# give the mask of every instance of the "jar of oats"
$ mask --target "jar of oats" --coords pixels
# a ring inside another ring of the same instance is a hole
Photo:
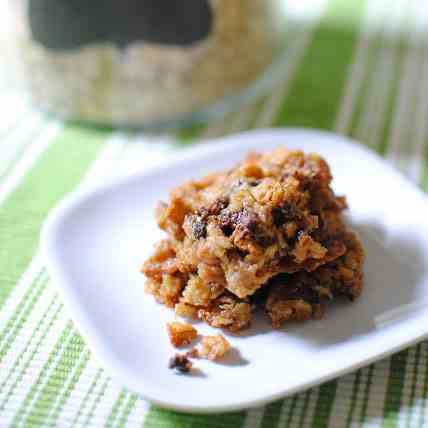
[[[15,66],[13,75],[27,91],[37,106],[66,118],[107,125],[140,126],[186,120],[223,108],[229,100],[242,94],[245,88],[251,87],[271,64],[280,41],[281,27],[280,19],[281,1],[275,0],[62,0],[8,0],[3,22],[7,23],[7,49],[12,57],[7,64]]]

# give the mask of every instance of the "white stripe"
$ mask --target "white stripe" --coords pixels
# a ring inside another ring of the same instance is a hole
[[[352,388],[356,381],[356,373],[352,373],[337,380],[337,387],[335,396],[334,401],[332,407],[331,416],[329,426],[336,427],[344,427],[352,404]],[[359,389],[361,389],[361,382],[359,385]]]
[[[247,129],[250,125],[252,119],[255,115],[257,111],[260,107],[259,103],[256,102],[244,107],[241,111],[237,113],[233,119],[230,122],[229,126],[226,125],[225,134],[230,134],[239,132]]]
[[[122,134],[113,134],[106,142],[104,148],[91,167],[83,179],[82,187],[95,186],[102,180],[104,180],[106,175],[106,171],[110,169],[119,153],[123,150],[126,140]],[[73,368],[68,374],[66,382],[73,378],[72,377],[73,373],[78,367],[79,362],[85,353],[83,350],[79,360],[74,363]],[[74,387],[74,391],[81,391],[83,383],[87,380],[83,377],[80,377],[78,382]],[[63,417],[63,412],[70,410],[64,406],[58,416],[60,421]],[[79,405],[82,404],[80,400]]]
[[[108,421],[114,405],[120,394],[123,388],[119,386],[110,381],[104,395],[102,400],[102,402],[109,405],[102,407],[101,406],[97,407],[94,414],[92,418],[92,426],[105,426]]]
[[[407,425],[408,419],[410,415],[414,410],[410,408],[411,392],[411,387],[413,383],[413,369],[415,365],[416,347],[414,346],[408,349],[406,364],[405,367],[405,373],[402,393],[401,394],[400,413],[403,417],[398,421],[397,426],[399,428],[405,428]]]
[[[91,180],[97,180],[102,178],[102,174],[105,170],[106,164],[110,164],[119,151],[122,149],[123,145],[118,142],[115,135],[107,141],[105,149],[101,153],[85,177],[83,185],[90,183]],[[38,254],[20,280],[19,292],[14,290],[7,304],[8,310],[3,312],[4,320],[15,311],[23,295],[33,281],[35,276],[39,270],[40,262],[40,257]],[[19,346],[24,346],[26,340],[18,340],[13,346],[11,350],[11,355],[17,355]],[[28,382],[24,386],[21,381],[20,386],[20,392],[24,391],[23,400],[30,388],[33,382]],[[28,321],[28,325],[33,325],[38,322],[39,311],[33,313]],[[61,320],[63,327],[59,332],[59,335],[65,326],[67,318],[63,316]],[[52,339],[49,345],[52,349],[57,341]],[[36,306],[40,309],[44,307],[41,300]],[[33,329],[25,329],[25,325],[22,331],[31,333]],[[51,332],[50,339],[58,337]],[[44,353],[44,355],[49,355],[50,351]],[[40,372],[44,366],[41,364]]]
[[[427,136],[428,120],[428,102],[426,98],[428,87],[428,47],[426,43],[426,39],[428,31],[428,4],[418,2],[417,13],[418,18],[412,27],[412,31],[416,34],[414,42],[416,46],[420,66],[419,66],[417,75],[414,82],[414,89],[415,93],[412,105],[414,105],[415,111],[412,117],[413,125],[410,122],[408,125],[412,132],[407,141],[409,148],[403,168],[407,176],[418,184],[420,181],[423,170],[424,154],[424,148]]]
[[[128,420],[130,426],[139,426],[139,427],[143,426],[144,421],[147,414],[150,408],[150,404],[142,399],[138,399],[134,408],[130,414]]]
[[[313,388],[311,392],[311,396],[307,407],[306,413],[304,416],[303,420],[302,427],[307,427],[312,426],[313,419],[317,401],[318,401],[319,389],[320,388]]]
[[[0,136],[7,132],[15,125],[18,118],[28,109],[28,105],[26,101],[23,96],[16,91],[10,91],[8,92],[1,88],[1,92],[0,106],[2,106],[1,111]]]
[[[414,116],[413,111],[415,96],[418,84],[417,77],[419,58],[419,54],[416,39],[417,33],[409,30],[408,42],[410,46],[407,50],[405,60],[402,69],[400,84],[394,112],[389,148],[387,155],[388,160],[397,167],[403,168],[402,161],[402,151],[403,145],[409,144],[407,140]],[[414,14],[416,10],[412,10]],[[416,17],[413,14],[412,18]]]
[[[404,19],[406,7],[406,0],[398,0],[390,6],[388,4],[388,14],[383,33],[381,34],[383,45],[379,53],[370,81],[368,88],[368,94],[365,101],[362,116],[357,127],[356,134],[359,139],[375,147],[380,143],[381,132],[386,119],[386,111],[389,99],[389,93],[393,84],[394,70],[398,67],[397,63],[398,57],[398,46],[397,35],[401,30]]]
[[[10,193],[16,188],[29,170],[53,140],[55,136],[59,133],[61,126],[56,123],[49,124],[44,131],[36,140],[31,147],[14,168],[10,175],[7,178],[0,186],[0,204],[2,204]]]
[[[427,142],[428,132],[428,96],[427,98],[428,90],[428,46],[426,46],[422,54],[423,58],[422,78],[419,90],[419,101],[418,103],[419,107],[417,111],[415,120],[416,124],[415,135],[415,143],[414,154],[408,169],[407,174],[411,180],[419,184],[423,173],[424,157],[424,150]]]
[[[312,407],[312,410],[314,410],[318,396],[319,388],[312,388],[303,394],[301,408],[295,410],[299,410],[295,413],[295,417],[292,420],[290,424],[290,428],[296,428],[300,426],[304,426],[305,422],[308,423],[311,421],[313,415],[308,413],[309,408]],[[304,406],[307,399],[307,403],[306,408]]]
[[[127,408],[131,403],[132,398],[133,400],[133,395],[130,391],[129,393],[126,393],[125,397],[120,406],[113,421],[112,426],[120,426],[121,422],[121,420],[125,415],[126,410],[127,412]]]
[[[379,31],[384,24],[385,14],[389,9],[386,0],[372,0],[367,3],[364,14],[355,55],[349,71],[339,114],[337,118],[335,128],[338,133],[347,133],[352,117],[363,81],[366,77],[368,62],[369,45],[377,36]]]
[[[83,186],[96,186],[100,181],[105,180],[106,170],[110,170],[113,164],[115,166],[110,175],[118,174],[118,169],[115,162],[119,154],[122,154],[125,148],[126,153],[131,147],[128,139],[125,135],[117,133],[110,137],[106,143],[102,153],[98,157],[84,179]],[[93,377],[88,377],[82,373],[69,398],[67,401],[67,405],[63,407],[58,417],[59,421],[67,419],[71,423],[74,418],[72,414],[74,409],[79,409],[85,396],[81,391],[85,389],[85,386],[90,386],[96,373],[93,373]],[[73,366],[75,370],[78,365],[77,361]],[[102,384],[101,378],[98,383],[101,388]],[[90,407],[87,407],[87,411],[90,412]],[[95,401],[95,391],[93,394]],[[85,369],[85,374],[88,372]]]
[[[116,163],[114,172],[115,176],[121,176],[130,174],[136,172],[140,172],[147,168],[162,164],[167,158],[174,155],[174,150],[171,149],[172,138],[165,136],[160,136],[138,135],[133,139],[128,141],[126,149],[119,161]]]
[[[294,428],[298,427],[302,413],[304,409],[304,404],[308,395],[309,393],[310,395],[310,390],[307,391],[303,393],[298,394],[292,417],[289,424],[290,428]]]
[[[70,406],[70,409],[67,409],[68,403],[64,406],[64,413],[74,413],[71,415],[72,427],[82,423],[84,414],[90,409],[92,400],[95,396],[97,387],[99,385],[102,378],[102,370],[100,369],[98,364],[92,356],[88,362],[81,375],[81,379],[85,379],[85,383],[80,388],[76,387],[72,392],[68,401],[73,403],[73,406]],[[77,405],[79,397],[82,401]]]
[[[46,358],[35,365],[33,361],[27,368],[19,381],[19,388],[15,391],[11,397],[12,400],[2,413],[2,422],[5,426],[9,426],[16,415],[16,412],[22,404],[30,390],[35,383],[42,371],[46,362]],[[53,352],[56,343],[59,339],[66,325],[67,320],[59,316],[55,322],[54,328],[51,329],[50,335],[51,341],[48,343],[44,341],[37,349],[40,354],[48,356]],[[29,355],[33,352],[33,348]]]
[[[45,418],[45,423],[50,424],[48,423],[53,423],[54,414],[58,411],[58,407],[61,405],[61,401],[68,388],[72,387],[73,378],[77,373],[80,364],[84,364],[85,359],[89,358],[89,352],[87,349],[83,349],[78,359],[74,363],[74,365],[72,369],[67,372],[67,378],[64,383],[61,389],[56,391],[57,395],[54,403],[49,412]],[[62,420],[59,415],[67,410],[65,405],[60,413],[58,414],[58,420]],[[70,396],[67,401],[71,398]],[[49,420],[52,419],[52,421]]]
[[[21,303],[19,314],[13,320],[11,317],[12,323],[9,327],[5,322],[5,329],[6,333],[3,339],[0,344],[0,349],[13,339],[11,339],[15,332],[15,328],[21,324],[26,312],[30,307],[33,303],[32,301],[40,290],[42,286],[42,283],[47,281],[47,276],[46,272],[40,272],[42,273],[36,277],[37,281],[34,282],[34,287],[30,291],[30,293],[24,302]]]
[[[34,404],[36,403],[42,392],[44,388],[49,380],[52,373],[55,370],[56,366],[64,354],[68,345],[73,337],[74,331],[72,327],[67,334],[66,339],[62,345],[62,352],[56,353],[51,361],[51,365],[47,371],[44,382],[37,383],[37,390],[30,401],[25,409],[22,409],[22,412],[18,416],[19,420],[18,425],[24,426],[23,424],[26,417],[30,414],[33,409]],[[30,389],[32,384],[34,384],[37,379],[35,376],[30,383],[29,381],[29,386],[28,390]],[[25,394],[20,401],[22,405],[25,396]],[[26,388],[22,388],[19,393],[22,393]],[[59,331],[58,340],[62,332],[63,331]],[[52,355],[53,348],[49,354],[44,355]]]
[[[99,382],[98,388],[94,395],[94,399],[90,406],[88,407],[87,411],[82,419],[83,423],[83,426],[88,426],[90,422],[90,424],[94,426],[101,426],[101,421],[95,423],[91,422],[98,419],[98,414],[103,412],[103,409],[111,410],[111,402],[107,401],[108,397],[106,395],[111,382],[110,378],[104,374],[103,374]]]
[[[306,48],[312,39],[313,34],[317,24],[327,3],[327,0],[312,0],[310,7],[307,10],[307,17],[306,22],[299,22],[301,28],[296,38],[292,43],[287,52],[288,60],[284,67],[284,80],[279,87],[274,89],[260,114],[255,126],[257,128],[271,126],[276,117],[288,91],[291,80],[295,74],[304,56]],[[289,2],[288,6],[292,9],[293,4],[297,11],[300,6],[295,2]],[[305,4],[305,7],[310,6]]]
[[[277,427],[286,427],[286,422],[289,416],[291,410],[291,406],[293,402],[293,401],[297,399],[297,397],[292,397],[285,399],[281,408]]]
[[[368,367],[364,367],[360,372],[360,379],[358,387],[353,404],[354,406],[353,412],[351,416],[351,426],[358,425],[363,411],[363,407],[366,396],[370,391],[371,385],[368,384],[369,380],[369,374],[371,369],[373,374],[374,368]],[[352,393],[352,389],[355,385],[349,385],[349,395],[353,394]],[[345,416],[347,417],[349,413],[349,409]]]
[[[374,364],[371,386],[369,391],[367,405],[366,416],[365,420],[370,421],[374,424],[378,424],[383,421],[384,411],[384,403],[389,380],[390,378],[390,359],[386,359]]]
[[[0,156],[0,177],[6,171],[17,157],[20,150],[27,146],[31,145],[37,133],[42,131],[47,125],[40,115],[36,114],[29,114],[26,118],[24,123],[19,126],[16,126],[13,131],[5,137],[1,137],[4,144],[1,145]]]
[[[45,294],[39,308],[39,305],[34,314],[34,318],[38,318],[41,314],[45,315],[44,319],[37,330],[29,330],[30,334],[24,334],[21,341],[15,345],[15,353],[2,362],[2,371],[4,375],[1,380],[0,399],[0,410],[5,407],[7,403],[15,391],[21,379],[31,370],[34,375],[35,368],[43,366],[43,359],[34,360],[33,356],[38,350],[43,348],[52,344],[52,340],[46,341],[46,330],[51,322],[53,325],[53,320],[57,318],[61,305],[58,299],[54,299],[47,289]],[[34,325],[39,324],[35,320]],[[10,374],[10,377],[6,383],[6,380]]]
[[[423,397],[423,390],[426,379],[427,364],[428,352],[428,347],[427,342],[422,342],[420,345],[421,348],[420,353],[420,364],[418,374],[416,381],[415,398],[413,409],[411,416],[410,422],[410,426],[421,426],[422,416],[427,410],[428,408],[428,397]]]
[[[106,178],[106,170],[113,173],[115,172],[111,168],[118,155],[121,153],[127,140],[123,134],[115,133],[106,140],[106,141],[102,150],[84,177],[80,188],[95,186],[103,182]]]
[[[37,253],[7,299],[0,313],[0,327],[7,324],[8,321],[17,310],[20,305],[29,305],[31,301],[31,298],[26,299],[26,301],[22,302],[23,297],[33,283],[34,280],[41,270],[43,262],[41,255]],[[123,145],[117,142],[115,135],[111,140],[108,140],[105,148],[95,162],[93,166],[89,171],[84,179],[83,185],[88,184],[88,180],[94,180],[101,179],[105,170],[104,162],[110,164],[117,153],[117,151],[122,149]],[[16,350],[12,347],[10,351],[12,354],[16,353]],[[34,289],[31,295],[33,295],[36,290]],[[18,318],[14,324],[20,320]]]
[[[18,309],[18,305],[22,304],[26,304],[26,302],[22,302],[22,298],[28,289],[28,284],[33,282],[33,281],[43,268],[42,258],[38,255],[34,257],[29,266],[14,288],[9,296],[4,303],[2,308],[0,312],[0,330],[2,330],[14,312]]]
[[[364,77],[367,78],[368,54],[368,48],[377,40],[379,31],[385,24],[385,20],[391,12],[391,9],[385,0],[381,0],[374,2],[369,2],[364,15],[354,61],[350,68],[339,114],[336,123],[336,130],[342,133],[346,133],[349,127]],[[354,418],[360,413],[358,403],[362,404],[360,395],[364,393],[368,370],[366,367],[360,374],[360,381],[356,395],[353,403],[352,398],[352,392],[356,378],[356,373],[338,379],[337,384],[337,388],[330,414],[329,426],[334,427],[340,427],[345,426],[351,406],[355,405],[352,417]],[[370,98],[370,94],[366,94],[366,98]]]
[[[357,98],[357,93],[361,86],[361,77],[366,66],[366,58],[364,52],[367,48],[368,42],[367,37],[364,33],[368,31],[372,32],[371,37],[375,37],[377,32],[381,27],[380,23],[386,18],[385,14],[389,15],[386,24],[386,33],[396,26],[396,20],[393,18],[401,16],[395,10],[391,10],[388,4],[383,1],[375,4],[370,1],[368,9],[366,19],[362,29],[363,33],[361,42],[359,44],[356,56],[356,60],[352,68],[354,73],[357,73],[357,77],[350,75],[348,89],[345,93],[345,97],[341,107],[342,113],[337,120],[337,128],[339,132],[346,132],[350,122]],[[351,416],[351,421],[358,421],[362,410],[363,401],[366,390],[369,368],[364,368],[360,373],[360,380],[354,400],[352,402],[352,391],[356,378],[355,373],[339,379],[330,419],[329,426],[334,427],[341,427],[345,425],[350,411],[350,407],[354,405],[353,413]],[[382,113],[386,109],[382,106],[378,106],[374,113],[370,111],[373,104],[372,94],[372,90],[366,96],[366,110],[367,114],[363,117],[362,125],[364,126],[364,119],[375,117],[375,112]],[[384,47],[382,51],[382,55],[379,69],[383,69],[382,65],[390,58],[390,51],[387,56],[385,53],[390,49]],[[385,74],[376,73],[373,82],[379,85],[378,79],[380,78],[387,82]],[[386,105],[385,97],[377,97],[384,105]],[[386,71],[392,77],[391,68],[384,71]],[[377,115],[377,121],[380,122],[380,115]],[[370,17],[373,13],[376,18]],[[374,25],[376,32],[372,31]],[[370,127],[365,123],[366,129]],[[364,59],[364,64],[359,63]],[[384,88],[389,88],[386,84]],[[354,79],[358,81],[353,83]]]
[[[265,405],[261,407],[255,408],[247,410],[245,418],[243,425],[243,428],[258,428],[261,424],[263,417],[265,409]]]
[[[49,298],[45,298],[45,293],[51,293],[51,290],[48,286],[36,305],[37,310],[32,312],[26,323],[30,326],[35,326],[32,328],[23,328],[21,333],[16,339],[13,346],[9,351],[12,356],[10,361],[5,360],[2,364],[2,373],[8,373],[9,369],[9,364],[12,366],[14,362],[13,356],[19,355],[22,350],[27,343],[28,339],[41,316],[41,311],[45,310],[48,304]],[[5,322],[17,308],[20,303],[23,296],[39,271],[41,263],[40,259],[40,255],[36,255],[29,268],[24,274],[11,296],[8,300],[1,314],[4,321]],[[108,146],[106,150],[101,157],[106,162],[111,160],[109,155],[122,147],[114,141],[114,147]],[[56,343],[57,335],[50,333],[48,340],[45,340],[45,346],[48,345],[52,350]],[[22,385],[22,380],[20,387],[24,392],[23,400],[31,385],[30,381],[27,388]],[[64,326],[67,319],[64,315],[61,320]],[[94,168],[102,168],[101,163],[98,163]],[[44,365],[40,363],[38,370],[41,371]],[[33,357],[32,366],[38,363]],[[49,356],[50,350],[43,354]],[[27,299],[25,304],[29,303],[31,299]],[[12,378],[12,384],[16,379]],[[95,172],[92,177],[96,178]],[[91,177],[89,172],[87,178]]]

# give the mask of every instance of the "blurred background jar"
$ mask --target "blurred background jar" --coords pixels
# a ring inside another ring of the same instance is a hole
[[[98,124],[137,127],[145,125],[186,121],[225,110],[238,98],[254,90],[258,81],[272,65],[281,48],[282,22],[282,1],[273,0],[23,0],[6,0],[2,21],[1,48],[7,64],[6,72],[14,82],[28,93],[36,106],[65,118]]]

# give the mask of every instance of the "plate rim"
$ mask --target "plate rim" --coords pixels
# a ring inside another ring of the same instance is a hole
[[[185,148],[174,154],[160,165],[147,168],[143,171],[130,174],[123,177],[109,180],[100,185],[89,184],[68,194],[49,214],[42,227],[40,245],[49,272],[68,314],[93,355],[112,375],[118,383],[135,391],[142,398],[159,407],[182,412],[205,414],[236,411],[263,405],[308,389],[356,370],[411,346],[428,337],[428,322],[426,328],[422,328],[425,323],[420,323],[418,331],[412,330],[406,338],[373,355],[360,361],[292,387],[284,387],[276,392],[259,398],[249,399],[237,403],[207,406],[171,403],[150,395],[150,387],[142,391],[143,382],[138,382],[139,387],[114,361],[109,355],[113,351],[104,349],[85,312],[81,310],[81,302],[73,292],[72,281],[67,280],[67,275],[55,249],[55,243],[59,238],[58,231],[61,225],[79,206],[89,199],[100,197],[103,193],[155,174],[159,174],[171,167],[192,161],[196,162],[213,153],[217,155],[221,152],[225,153],[236,148],[241,148],[245,142],[273,135],[284,138],[284,146],[293,135],[298,134],[312,138],[320,138],[329,140],[329,144],[344,145],[382,163],[390,172],[406,184],[407,188],[422,197],[428,208],[428,198],[426,194],[399,171],[394,168],[375,152],[352,138],[331,132],[309,128],[294,128],[274,128],[242,132],[217,139],[210,139],[189,148]],[[413,317],[428,320],[428,309]],[[233,147],[233,141],[238,138],[246,140]]]

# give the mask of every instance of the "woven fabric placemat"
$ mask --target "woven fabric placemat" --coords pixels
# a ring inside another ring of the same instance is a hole
[[[34,111],[19,94],[3,89],[0,96],[0,263],[0,426],[27,427],[132,427],[279,427],[428,426],[428,344],[424,342],[391,357],[308,391],[263,407],[240,412],[207,416],[185,415],[154,408],[131,392],[119,387],[95,360],[67,315],[46,270],[39,248],[39,233],[44,220],[51,209],[68,192],[109,176],[120,176],[161,162],[170,155],[199,140],[259,127],[282,126],[303,126],[327,129],[351,136],[374,149],[421,187],[428,191],[428,3],[423,0],[289,0],[291,32],[287,50],[289,61],[275,90],[255,103],[222,120],[182,131],[176,135],[132,134],[67,125]]]

